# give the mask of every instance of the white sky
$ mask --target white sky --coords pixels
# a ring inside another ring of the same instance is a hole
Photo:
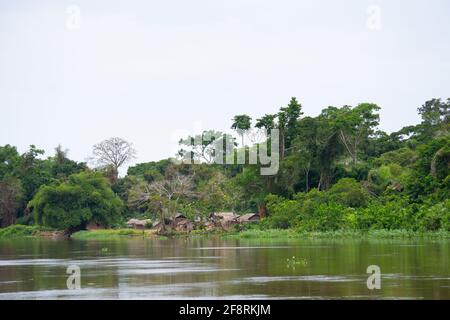
[[[196,128],[228,130],[235,114],[246,113],[256,118],[266,113],[274,113],[294,95],[303,104],[305,114],[315,116],[326,106],[375,102],[381,106],[381,128],[389,132],[418,122],[417,107],[432,97],[450,97],[450,2],[446,0],[415,1],[407,0],[368,1],[362,0],[295,1],[235,0],[104,1],[94,0],[54,1],[0,1],[0,145],[9,144],[16,145],[22,153],[32,143],[52,154],[54,147],[60,143],[71,151],[69,157],[81,161],[90,155],[93,144],[112,136],[119,136],[133,142],[138,152],[137,162],[154,161],[174,155],[176,143],[183,131],[189,133]],[[369,5],[377,5],[381,10],[381,29],[374,30],[367,27]],[[77,5],[81,11],[79,29],[68,28],[66,24],[71,15],[66,10],[71,5]]]

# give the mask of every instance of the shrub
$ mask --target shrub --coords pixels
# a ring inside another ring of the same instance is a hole
[[[390,230],[395,229],[409,229],[413,227],[413,217],[414,211],[405,198],[393,196],[391,197],[385,197],[371,203],[365,208],[361,208],[357,209],[356,214],[357,228],[362,230],[375,229],[386,229]]]
[[[443,230],[450,231],[450,200],[447,199],[446,201],[442,202],[430,207],[423,206],[419,211],[417,218],[417,222],[418,228],[422,231],[435,231],[443,229]]]
[[[120,219],[122,207],[122,201],[114,194],[105,178],[99,173],[93,173],[85,172],[83,173],[71,175],[67,181],[62,182],[49,186],[43,185],[29,204],[30,209],[32,209],[35,217],[35,221],[40,225],[48,226],[59,229],[65,229],[83,227],[91,221],[107,227],[117,223]]]
[[[342,178],[330,189],[328,193],[330,201],[340,204],[347,207],[362,207],[366,205],[369,199],[369,195],[368,194],[355,179],[349,178]]]
[[[35,235],[39,230],[39,227],[35,226],[31,226],[19,225],[15,224],[17,225],[12,225],[8,227],[0,229],[0,239],[16,238],[23,237],[27,237]]]
[[[345,228],[346,224],[345,216],[348,209],[337,203],[324,203],[317,206],[314,211],[314,214],[302,217],[298,222],[297,226],[300,231],[332,231]]]
[[[298,201],[292,200],[287,200],[281,197],[273,195],[268,195],[266,198],[267,207],[269,211],[270,216],[262,222],[263,227],[279,229],[286,229],[293,226],[294,221],[300,212],[300,205]]]

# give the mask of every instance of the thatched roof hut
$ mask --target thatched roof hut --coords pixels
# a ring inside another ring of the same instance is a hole
[[[237,219],[239,216],[232,212],[215,212],[210,215],[210,219],[213,220],[218,220],[231,221]]]
[[[238,220],[241,223],[247,223],[256,222],[260,220],[260,215],[255,213],[248,213],[250,214],[245,214],[239,217]]]
[[[194,225],[193,222],[188,219],[184,219],[184,220],[179,221],[175,227],[175,228],[177,231],[186,232],[190,232],[194,229]]]
[[[94,222],[90,222],[90,223],[86,225],[86,230],[90,231],[99,230],[105,229],[106,228],[102,225]]]
[[[138,229],[145,229],[148,224],[152,222],[150,219],[143,220],[135,219],[130,219],[129,221],[128,219],[127,225],[129,228]]]

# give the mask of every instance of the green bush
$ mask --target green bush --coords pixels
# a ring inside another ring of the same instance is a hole
[[[336,203],[324,203],[318,205],[315,209],[313,215],[304,216],[298,221],[297,226],[298,230],[303,231],[332,231],[340,229],[343,229],[347,227],[345,218],[348,208],[346,208],[340,204]]]
[[[90,222],[94,222],[107,227],[117,223],[120,219],[123,206],[121,200],[114,194],[105,178],[99,173],[84,172],[79,174],[71,175],[67,181],[59,182],[55,185],[45,186],[41,187],[29,205],[33,212],[35,217],[35,221],[40,225],[52,227],[58,229],[65,229],[83,227]]]
[[[369,199],[369,195],[361,186],[361,184],[354,179],[350,178],[342,178],[328,191],[328,195],[331,202],[338,203],[344,206],[349,207],[362,207],[366,205]]]
[[[29,226],[21,225],[15,224],[17,225],[12,225],[8,227],[0,229],[0,239],[7,239],[12,238],[27,237],[34,236],[41,229],[37,226]]]
[[[295,200],[287,200],[279,196],[272,195],[268,195],[266,198],[267,207],[270,214],[269,218],[262,221],[262,226],[268,228],[282,229],[286,229],[292,227],[296,218],[300,213],[300,203]]]
[[[413,226],[413,218],[414,212],[413,207],[409,205],[406,199],[394,196],[392,197],[383,198],[369,204],[366,208],[360,208],[356,210],[356,227],[361,230],[378,229],[385,229],[389,230],[396,229],[411,229]]]
[[[435,231],[443,229],[443,230],[450,231],[450,200],[447,199],[446,201],[442,202],[430,207],[423,206],[419,211],[417,215],[417,223],[419,230],[424,231]]]

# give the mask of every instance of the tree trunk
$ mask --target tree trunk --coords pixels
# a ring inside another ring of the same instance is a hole
[[[438,150],[433,157],[430,166],[430,175],[431,175],[436,178],[437,176],[437,162],[438,158],[442,157],[444,154],[444,148],[442,148]]]
[[[305,187],[306,192],[309,192],[309,170],[308,168],[305,172],[305,186],[306,188]]]
[[[260,218],[264,218],[267,217],[267,208],[265,204],[266,203],[263,203],[258,205],[258,212],[260,216]]]
[[[325,170],[322,170],[320,176],[319,184],[318,186],[318,190],[325,190],[329,189],[330,183],[330,177],[329,173]]]

